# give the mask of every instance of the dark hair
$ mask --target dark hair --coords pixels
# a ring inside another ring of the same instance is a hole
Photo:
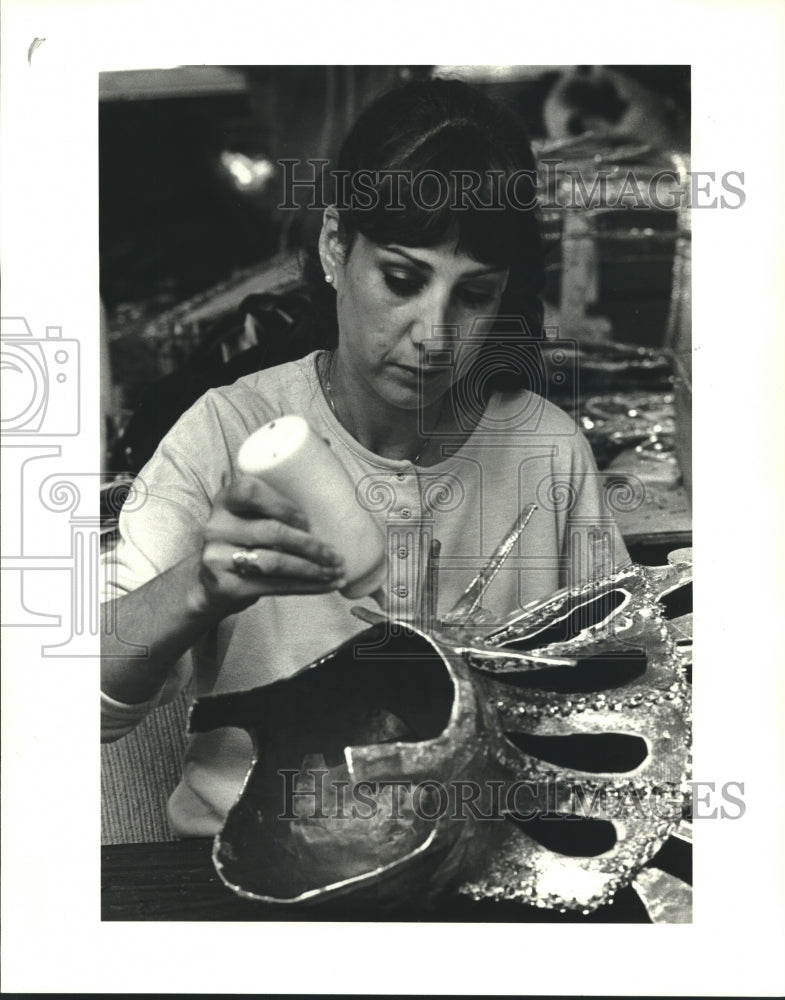
[[[511,269],[499,314],[521,316],[535,339],[541,334],[542,310],[539,296],[544,280],[543,248],[536,205],[536,164],[526,131],[512,110],[486,96],[482,91],[459,80],[434,80],[411,82],[388,92],[365,108],[346,137],[331,172],[353,178],[360,170],[387,177],[379,187],[378,203],[369,209],[338,198],[341,240],[348,256],[358,233],[374,242],[426,247],[454,238],[460,250],[479,261]],[[319,326],[318,340],[326,346],[338,343],[334,290],[324,282],[317,255],[310,256],[303,270],[311,288],[313,319]],[[399,188],[403,210],[390,208],[389,176],[392,171],[404,171],[406,176],[426,178],[426,172],[438,173],[449,185],[449,197],[439,200],[424,186],[419,197],[405,180]],[[455,171],[471,171],[481,179],[473,192],[474,201],[461,192]],[[506,179],[517,176],[511,199]]]

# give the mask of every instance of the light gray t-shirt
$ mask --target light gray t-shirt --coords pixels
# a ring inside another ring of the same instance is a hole
[[[612,516],[589,445],[566,413],[529,391],[494,394],[473,432],[463,442],[439,436],[442,461],[427,468],[374,455],[351,437],[334,416],[320,387],[314,355],[242,378],[230,386],[209,391],[178,421],[140,474],[135,500],[131,497],[121,515],[119,546],[103,558],[105,600],[127,593],[181,560],[188,551],[201,547],[201,533],[211,511],[211,501],[228,477],[237,474],[236,456],[244,439],[261,425],[284,414],[300,414],[329,443],[357,486],[357,498],[378,520],[388,539],[388,612],[401,620],[411,620],[420,604],[423,555],[433,537],[441,542],[438,615],[449,611],[528,503],[538,504],[530,522],[483,598],[483,607],[501,621],[529,603],[624,565],[629,558]],[[379,610],[373,599],[350,600],[336,592],[325,595],[265,597],[205,635],[177,665],[159,695],[142,705],[124,705],[102,695],[102,734],[107,741],[120,737],[189,682],[193,696],[251,688],[285,678],[367,627],[349,612],[357,603]],[[237,795],[250,762],[251,740],[243,730],[228,728],[190,736],[182,778],[169,803],[169,818],[175,832],[183,837],[216,834]],[[143,643],[143,636],[123,638]]]

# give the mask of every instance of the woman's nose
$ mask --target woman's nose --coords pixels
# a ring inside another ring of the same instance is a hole
[[[449,297],[445,295],[434,294],[419,302],[410,327],[410,338],[421,352],[431,349],[439,350],[443,349],[445,340],[449,338],[450,306]]]

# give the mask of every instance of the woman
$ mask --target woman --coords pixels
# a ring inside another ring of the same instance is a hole
[[[366,109],[344,144],[334,176],[350,183],[324,214],[318,249],[321,291],[313,294],[315,331],[334,346],[207,393],[174,427],[140,476],[145,502],[120,516],[121,542],[106,562],[106,632],[102,670],[103,738],[116,739],[190,680],[195,695],[254,687],[289,675],[364,628],[339,590],[344,585],[342,557],[313,536],[301,512],[266,484],[238,473],[236,452],[249,433],[276,416],[298,412],[327,440],[357,485],[357,500],[377,517],[388,538],[388,578],[383,598],[392,617],[411,620],[419,607],[424,553],[435,536],[442,543],[438,614],[448,611],[526,504],[539,504],[521,541],[483,598],[487,615],[506,616],[527,603],[626,562],[624,546],[603,503],[601,486],[589,448],[568,417],[531,388],[547,389],[537,343],[543,263],[534,202],[534,160],[524,132],[512,114],[458,81],[434,81],[401,87]],[[250,743],[244,731],[226,729],[191,737],[181,782],[168,805],[171,825],[179,836],[211,835],[219,829],[238,792],[250,761]],[[250,576],[233,556],[247,549],[254,552],[256,572]],[[372,178],[375,197],[360,196]]]

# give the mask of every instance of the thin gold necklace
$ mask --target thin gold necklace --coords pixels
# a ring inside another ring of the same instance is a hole
[[[333,395],[332,382],[331,376],[334,359],[334,351],[328,351],[326,363],[323,367],[323,382],[326,393],[325,395],[331,410],[338,422],[345,427],[345,425],[338,415]],[[419,452],[411,461],[414,465],[418,464],[428,447],[433,437],[433,431],[425,440]],[[441,405],[434,430],[434,432],[441,418],[444,405],[444,397],[442,397]]]

